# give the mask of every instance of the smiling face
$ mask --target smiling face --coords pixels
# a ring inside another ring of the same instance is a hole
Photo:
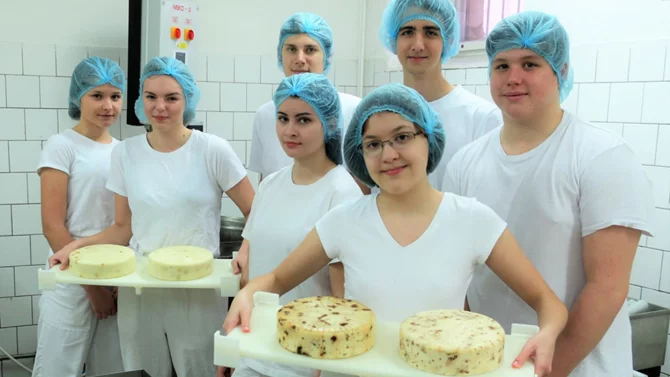
[[[321,153],[325,154],[324,130],[322,124],[313,108],[300,98],[290,97],[283,101],[277,110],[276,132],[279,140],[285,153],[290,157],[297,160],[303,160]]]
[[[431,21],[416,19],[405,24],[400,28],[396,42],[397,52],[398,59],[403,67],[403,71],[411,74],[418,75],[429,73],[441,73],[441,56],[443,49],[443,41],[439,27]]]
[[[550,65],[545,59],[528,49],[513,49],[499,52],[491,63],[490,89],[493,100],[506,117],[520,121],[526,121],[540,118],[541,114],[553,107],[560,106],[560,97],[557,77]]]
[[[380,112],[369,117],[364,127],[363,136],[362,151],[368,172],[373,181],[379,186],[381,190],[393,194],[402,194],[408,192],[418,183],[427,178],[428,148],[428,140],[420,129],[411,122],[398,114],[389,112]],[[393,146],[389,145],[388,140],[393,141]]]
[[[295,34],[285,39],[282,49],[282,65],[284,73],[286,77],[296,74],[309,72],[322,74],[324,71],[324,52],[318,42],[306,34]]]
[[[143,87],[143,100],[145,116],[154,129],[165,130],[183,126],[183,117],[186,104],[182,88],[176,80],[169,76],[161,75],[149,76],[144,82]]]
[[[109,84],[105,84],[94,88],[90,90],[81,97],[81,114],[80,119],[92,126],[98,128],[107,129],[116,122],[121,111],[123,99],[121,90]]]

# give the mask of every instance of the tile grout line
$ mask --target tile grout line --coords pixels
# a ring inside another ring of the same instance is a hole
[[[5,105],[5,109],[7,106],[7,98],[8,94],[7,85],[7,74],[3,75],[4,81],[4,87]]]
[[[607,112],[605,118],[606,118],[606,122],[609,122],[609,110],[611,105],[612,93],[612,84],[614,84],[610,82],[605,84],[608,85],[608,91]]]
[[[657,156],[659,152],[659,143],[661,124],[657,125],[656,142],[654,157],[654,166],[658,166],[657,163]]]
[[[665,78],[667,74],[668,76],[670,73],[670,72],[667,71],[669,59],[670,59],[670,47],[666,46],[665,51],[664,61],[663,65],[663,69],[662,82]]]
[[[626,76],[626,82],[628,82],[628,80],[630,77],[631,68],[631,64],[633,52],[633,48],[628,48],[628,64]]]
[[[665,256],[665,252],[662,252],[661,257],[661,267],[659,276],[658,281],[658,290],[661,291],[661,285],[663,274],[663,269]]]

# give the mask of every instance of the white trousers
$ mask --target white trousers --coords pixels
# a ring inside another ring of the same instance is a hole
[[[214,348],[213,341],[215,332],[221,329],[227,312],[227,297],[221,297],[218,290],[210,289],[168,289],[146,288],[137,296],[134,289],[119,287],[118,320],[123,362],[126,370],[145,370],[151,377],[171,377],[172,366],[179,377],[203,377],[216,376],[216,367],[213,362]]]
[[[246,366],[242,365],[240,365],[240,367],[235,369],[234,373],[233,373],[232,377],[272,377],[258,372]]]
[[[247,358],[241,358],[239,362],[239,367],[235,369],[235,374],[236,376],[239,369],[239,375],[244,377],[249,376],[256,376],[260,377],[264,376],[273,377],[315,377],[318,375],[318,371],[314,369],[289,365],[266,361]]]
[[[92,376],[123,372],[116,315],[103,320],[98,320],[90,306],[86,293],[81,286],[58,284],[55,291],[44,291],[40,299],[40,314],[37,331],[38,338],[36,354],[32,377],[78,377],[82,375],[83,364],[86,363],[87,375]]]
[[[265,374],[259,372],[242,362],[239,367],[235,371],[231,377],[272,377],[297,376],[294,374],[289,374],[285,371],[277,371],[277,373]],[[321,371],[320,377],[356,377],[348,375],[325,371]],[[315,371],[310,375],[316,376],[317,372]],[[265,371],[267,373],[270,371]]]

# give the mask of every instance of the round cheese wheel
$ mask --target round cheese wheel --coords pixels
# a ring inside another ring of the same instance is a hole
[[[278,311],[277,326],[277,337],[281,346],[291,352],[318,359],[344,359],[362,354],[370,350],[375,345],[375,314],[364,305],[356,301],[325,296],[320,296],[295,300],[284,306]]]
[[[155,250],[148,255],[148,273],[153,277],[161,280],[172,281],[183,281],[194,280],[205,277],[211,274],[213,270],[213,255],[211,251],[200,247],[188,246],[172,246]]]
[[[476,313],[459,310],[437,310],[418,313],[402,322],[400,329],[400,355],[406,362],[420,370],[431,373],[449,376],[476,375],[492,371],[500,367],[503,359],[505,335],[501,325],[489,317]]]
[[[70,254],[70,271],[76,276],[89,279],[108,279],[122,277],[127,275],[135,271],[135,254],[133,250],[127,247],[116,245],[104,245],[93,245],[81,248],[74,251]]]

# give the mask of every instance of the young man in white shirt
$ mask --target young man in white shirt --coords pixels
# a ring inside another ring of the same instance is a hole
[[[333,54],[333,39],[332,30],[324,19],[317,15],[309,13],[296,13],[286,20],[280,29],[279,42],[277,49],[278,65],[283,71],[286,77],[307,72],[323,74],[327,73],[331,67]],[[277,138],[275,128],[277,114],[274,103],[271,99],[257,110],[254,119],[251,149],[248,168],[260,174],[265,177],[293,163],[292,159],[286,154]],[[344,134],[355,109],[361,99],[355,96],[344,93],[339,93],[343,117]]]
[[[572,86],[572,70],[569,59],[569,45],[567,33],[555,17],[539,12],[524,12],[503,20],[488,36],[486,46],[490,62],[491,95],[503,112],[504,125],[467,146],[457,153],[449,164],[444,186],[450,192],[475,198],[491,208],[505,221],[528,257],[570,311],[568,324],[556,343],[552,377],[593,377],[630,376],[632,371],[631,329],[625,302],[633,260],[641,234],[651,235],[650,224],[653,209],[651,185],[630,147],[617,135],[592,125],[561,109],[561,103],[567,96]],[[508,332],[512,323],[535,323],[532,311],[487,268],[480,268],[474,275],[467,297],[472,310],[496,318]]]
[[[403,84],[412,88],[419,92],[439,115],[444,127],[446,138],[445,151],[438,167],[429,177],[432,186],[440,191],[447,164],[456,152],[462,147],[502,124],[501,112],[495,105],[473,94],[462,87],[450,84],[442,75],[442,65],[459,52],[460,44],[460,27],[457,12],[450,0],[392,0],[384,12],[380,35],[386,49],[396,54],[403,68]]]

